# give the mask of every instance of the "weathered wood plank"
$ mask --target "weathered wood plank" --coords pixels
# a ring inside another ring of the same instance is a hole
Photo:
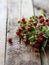
[[[9,8],[8,12],[9,16],[8,14],[9,19],[8,17],[9,22],[8,20],[9,24],[8,25],[8,31],[10,31],[6,34],[8,34],[8,37],[12,37],[13,41],[13,45],[9,45],[8,43],[7,50],[7,63],[6,61],[7,65],[41,65],[40,56],[39,52],[38,54],[34,53],[33,48],[32,48],[29,46],[26,47],[23,43],[24,42],[21,42],[22,44],[19,43],[19,39],[17,38],[15,33],[18,27],[17,19],[19,19],[20,18],[20,0],[9,0],[8,3],[8,10]],[[22,10],[21,11],[22,11],[21,16],[28,17],[32,15],[33,14],[32,10],[33,12],[32,7],[31,0],[23,0],[22,6]]]
[[[41,53],[42,59],[42,61],[43,65],[49,65],[49,51],[47,46],[46,50]]]

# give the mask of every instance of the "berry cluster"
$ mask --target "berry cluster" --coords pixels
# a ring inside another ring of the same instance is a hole
[[[41,48],[46,48],[47,45],[48,47],[49,35],[49,19],[44,16],[40,15],[41,16],[33,16],[28,19],[24,18],[23,18],[17,22],[20,24],[20,25],[17,31],[16,30],[16,35],[23,40],[26,45],[31,45],[34,49],[35,52],[39,52],[39,50],[43,49]],[[12,41],[11,37],[8,41],[9,42],[11,43]]]

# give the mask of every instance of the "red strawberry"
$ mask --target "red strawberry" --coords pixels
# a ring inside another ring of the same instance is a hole
[[[22,18],[22,21],[25,21],[25,18]]]
[[[40,46],[39,42],[38,44],[37,42],[35,45],[35,48],[39,48]]]
[[[40,23],[44,22],[44,18],[39,19],[40,21]]]
[[[8,38],[8,42],[11,43],[12,43],[12,38]]]
[[[38,18],[38,16],[35,16],[35,18]]]
[[[43,18],[43,16],[39,16],[39,19]]]
[[[18,35],[20,35],[20,32],[18,31],[15,33]]]
[[[38,35],[41,36],[43,35],[43,32],[38,32]]]
[[[23,37],[23,33],[20,33],[19,36],[20,38]]]
[[[46,22],[49,22],[48,18],[47,20],[46,18]]]
[[[30,31],[33,29],[30,27],[28,27],[27,30]]]
[[[38,48],[34,48],[34,52],[39,52],[39,49]]]
[[[23,21],[23,24],[26,24],[26,21]]]
[[[33,22],[34,26],[38,25],[37,24],[37,22]]]
[[[33,22],[30,18],[29,22]]]
[[[25,18],[22,18],[22,23],[25,24],[26,24]]]
[[[39,43],[43,41],[43,37],[42,39],[41,37],[37,39],[38,44]]]
[[[22,29],[25,29],[25,26],[21,26]]]

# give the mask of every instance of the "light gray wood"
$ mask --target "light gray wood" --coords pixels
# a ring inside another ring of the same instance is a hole
[[[35,0],[34,1],[34,5],[37,9],[38,8],[45,10],[49,13],[49,0],[37,0],[39,1]]]
[[[7,42],[8,43],[7,46],[7,58],[6,65],[41,65],[40,54],[41,53],[34,53],[33,48],[29,46],[26,47],[22,41],[20,45],[19,40],[19,39],[16,35],[15,33],[18,27],[18,25],[17,21],[20,17],[20,0],[8,0],[8,24],[9,22],[8,27],[8,34],[7,32],[8,36],[8,37],[12,37],[13,41],[13,45],[11,45]],[[29,16],[33,15],[32,4],[31,5],[31,0],[21,0],[23,1],[22,6],[22,11],[21,16],[25,17],[29,17]]]

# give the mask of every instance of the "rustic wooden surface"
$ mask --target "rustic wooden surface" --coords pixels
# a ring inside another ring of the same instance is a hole
[[[31,0],[23,0],[22,4],[20,4],[21,0],[15,0],[15,1],[14,0],[8,0],[8,31],[7,31],[8,37],[12,37],[13,40],[13,45],[10,45],[10,44],[7,45],[7,58],[6,59],[8,60],[6,61],[6,65],[41,65],[40,53],[38,53],[38,54],[34,53],[33,48],[30,47],[29,45],[27,48],[23,43],[23,42],[21,42],[22,44],[19,43],[19,40],[15,33],[18,27],[18,23],[17,23],[17,20],[20,18],[20,15],[21,15],[21,17],[28,17],[30,16],[33,15],[33,9],[32,8]],[[42,63],[43,65],[47,65],[46,63],[48,62],[47,62],[44,54],[41,54],[42,55]],[[48,57],[48,53],[46,52]],[[20,12],[20,10],[22,11]],[[22,13],[20,14],[20,13]],[[19,3],[18,2],[19,2]],[[21,9],[20,9],[21,8]],[[37,12],[37,11],[36,11]],[[8,42],[7,43],[8,43]]]
[[[12,37],[13,41],[13,45],[8,44],[7,49],[7,60],[6,64],[9,65],[41,65],[40,56],[39,52],[38,54],[34,53],[33,48],[29,47],[31,46],[26,47],[23,43],[24,42],[21,42],[22,44],[19,43],[19,40],[15,33],[18,27],[17,19],[20,18],[20,7],[21,3],[20,5],[20,0],[15,0],[16,1],[12,0],[9,0],[8,3],[8,24],[9,22],[8,27],[8,32],[7,30],[8,34],[7,32],[8,36],[8,37]],[[32,4],[29,3],[31,3],[31,0],[26,0],[28,1],[24,0],[23,1],[22,5],[23,5],[21,12],[22,10],[21,15],[21,16],[28,17],[32,15],[33,15]],[[17,2],[19,1],[19,3]],[[29,5],[30,4],[30,7]]]

